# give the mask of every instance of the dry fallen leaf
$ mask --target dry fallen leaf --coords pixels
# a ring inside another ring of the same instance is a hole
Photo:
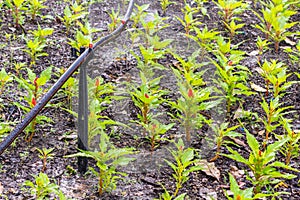
[[[260,67],[257,67],[253,69],[259,73],[259,74],[263,74],[264,73],[262,69]]]
[[[250,56],[257,56],[259,54],[259,50],[255,50],[249,53],[247,54]]]
[[[2,194],[4,189],[1,183],[0,184],[0,196]]]
[[[258,92],[265,92],[268,91],[264,88],[260,86],[253,83],[250,83],[250,87],[254,90]]]
[[[263,134],[264,136],[265,130],[262,130],[258,132],[258,135],[262,136]]]
[[[292,46],[295,46],[297,43],[293,41],[288,38],[286,38],[285,41],[286,43]]]
[[[196,164],[204,168],[201,170],[206,173],[209,176],[211,176],[215,178],[219,181],[220,179],[220,175],[221,175],[220,171],[216,166],[215,168],[215,164],[212,162],[208,162],[207,160],[203,159],[201,161],[200,159],[198,163],[196,163]]]

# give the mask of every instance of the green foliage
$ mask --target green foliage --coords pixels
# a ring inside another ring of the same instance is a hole
[[[236,19],[236,15],[243,13],[247,8],[248,6],[248,4],[238,0],[218,0],[218,2],[214,1],[214,3],[219,7],[220,11],[220,12],[217,13],[222,16],[223,20],[226,24],[230,23],[232,20]]]
[[[126,156],[134,153],[133,148],[116,148],[110,143],[108,135],[101,131],[100,137],[101,137],[99,145],[99,151],[87,151],[79,150],[81,152],[71,155],[65,157],[74,157],[76,156],[92,158],[96,161],[96,165],[99,170],[90,167],[90,169],[94,175],[96,175],[99,179],[98,185],[99,189],[99,195],[101,195],[105,192],[110,192],[115,189],[116,189],[118,180],[123,176],[127,174],[117,171],[117,166],[124,166],[135,159]]]
[[[152,80],[148,81],[142,72],[141,71],[140,76],[140,77],[142,81],[141,85],[137,87],[134,85],[130,85],[131,88],[130,95],[134,103],[134,104],[141,112],[138,116],[139,119],[141,123],[146,125],[147,124],[156,116],[151,113],[151,111],[159,106],[163,101],[161,98],[162,95],[166,94],[166,91],[160,90],[158,87],[161,77],[156,78]]]
[[[293,108],[293,106],[288,106],[282,107],[280,106],[284,104],[279,102],[279,97],[277,97],[270,100],[268,104],[264,98],[261,104],[261,105],[266,115],[265,119],[263,121],[265,128],[265,133],[266,137],[265,138],[265,142],[267,142],[269,138],[269,134],[273,132],[280,125],[279,121],[281,117],[283,117],[288,113],[292,111],[285,111],[291,108]]]
[[[254,27],[260,30],[264,33],[267,40],[272,39],[275,45],[275,52],[278,53],[279,47],[279,43],[284,40],[289,36],[296,34],[289,31],[288,31],[291,27],[295,26],[298,22],[289,22],[291,16],[292,16],[297,13],[296,12],[289,9],[290,4],[286,2],[280,1],[277,2],[273,1],[274,2],[270,2],[267,4],[263,4],[264,6],[262,10],[261,9],[262,17],[258,12],[254,11],[253,11],[255,15],[259,18],[261,22],[260,24],[256,24]]]
[[[26,67],[27,70],[28,80],[21,78],[15,77],[15,78],[21,88],[22,88],[28,93],[22,98],[26,101],[27,105],[22,105],[21,103],[15,102],[13,103],[27,113],[31,110],[30,109],[34,107],[37,103],[38,98],[45,92],[45,88],[43,86],[50,80],[52,72],[52,67],[45,69],[38,77],[31,69],[27,68]],[[42,115],[38,115],[30,124],[25,130],[27,131],[25,132],[31,132],[31,134],[28,138],[27,141],[31,141],[32,138],[34,134],[36,124],[42,124],[45,122],[49,122],[53,121],[51,119],[47,117]]]
[[[241,163],[245,164],[250,170],[253,174],[253,176],[248,176],[248,178],[252,183],[254,187],[254,194],[260,193],[263,187],[268,185],[272,185],[276,184],[280,182],[284,179],[291,179],[297,177],[292,174],[288,174],[276,169],[280,168],[297,171],[291,167],[290,167],[279,161],[275,161],[276,156],[276,152],[278,152],[283,145],[287,142],[287,139],[281,140],[267,146],[266,150],[262,151],[260,145],[253,135],[246,130],[247,142],[251,150],[248,158],[244,158],[241,154],[229,147],[227,148],[231,154],[222,154],[222,155]]]
[[[227,112],[229,113],[231,109],[231,106],[240,100],[240,95],[246,95],[248,96],[254,94],[247,85],[247,80],[250,73],[248,68],[239,64],[240,61],[244,58],[243,56],[245,53],[241,51],[235,50],[231,47],[230,39],[227,43],[222,37],[219,37],[217,43],[216,49],[216,53],[217,61],[211,59],[211,61],[217,69],[217,73],[218,77],[215,81],[221,87],[220,91],[218,88],[217,92],[221,94],[225,98],[227,102]]]
[[[36,148],[36,149],[39,153],[39,155],[40,153],[39,158],[42,159],[43,166],[42,168],[42,172],[45,172],[47,163],[47,160],[53,158],[54,154],[52,153],[54,149],[55,148],[46,149],[48,148],[41,148],[43,149]]]
[[[34,38],[38,38],[38,42],[41,44],[45,44],[46,40],[46,37],[52,35],[54,30],[53,28],[46,28],[42,29],[40,25],[38,23],[38,28],[37,30],[33,30],[32,33],[34,36]]]
[[[110,32],[112,32],[116,29],[117,25],[120,21],[120,9],[119,9],[116,11],[112,8],[111,12],[109,13],[108,14],[110,18],[111,22],[108,26]]]
[[[185,147],[182,139],[180,138],[177,143],[175,141],[174,143],[176,147],[176,149],[169,149],[170,152],[175,160],[175,162],[170,162],[172,161],[165,160],[167,163],[172,169],[174,173],[172,175],[176,182],[176,189],[172,196],[176,197],[178,193],[180,188],[184,185],[183,184],[189,180],[189,175],[191,172],[198,171],[202,169],[202,167],[198,165],[194,165],[197,161],[197,159],[194,159],[195,155],[194,154],[194,150],[190,148],[185,149]]]
[[[284,134],[282,135],[275,135],[278,140],[283,140],[287,139],[287,141],[280,151],[284,156],[286,165],[289,165],[292,159],[293,159],[299,156],[299,146],[300,134],[299,130],[297,133],[296,131],[290,123],[292,121],[284,118],[281,118],[280,122],[284,129]]]
[[[84,35],[81,31],[77,30],[75,38],[75,40],[69,38],[69,43],[71,46],[79,51],[80,51],[81,47],[86,48],[90,46],[88,45],[92,43],[92,39],[90,35]]]
[[[169,6],[173,4],[176,4],[176,2],[174,2],[167,0],[160,0],[160,3],[163,13],[166,14],[166,11]]]
[[[6,85],[13,80],[13,77],[6,72],[5,68],[2,68],[0,72],[0,95],[2,94],[4,90]]]
[[[233,39],[233,38],[238,32],[235,30],[243,28],[245,24],[244,23],[236,24],[234,19],[229,23],[225,23],[224,21],[224,23],[226,27],[229,31],[230,35],[230,38]]]
[[[28,0],[29,13],[31,14],[31,18],[33,21],[37,18],[35,17],[38,16],[41,14],[40,11],[42,9],[47,7],[42,4],[45,3],[45,0]]]
[[[77,12],[72,12],[69,6],[66,6],[64,10],[64,15],[63,17],[57,16],[65,25],[67,34],[67,36],[70,32],[71,27],[75,24],[73,23],[80,19],[84,18],[87,13],[88,12],[83,12],[75,13]],[[72,8],[74,9],[73,6]]]
[[[177,16],[175,16],[176,18],[181,24],[184,28],[185,32],[186,35],[190,35],[190,32],[193,31],[194,31],[195,27],[202,24],[198,19],[193,17],[193,13],[195,12],[190,11],[186,11],[185,10],[184,15],[183,19],[182,19]],[[185,5],[188,6],[188,4]]]
[[[226,140],[226,138],[234,139],[234,138],[242,136],[243,135],[239,133],[234,131],[235,130],[240,126],[238,125],[232,127],[228,127],[229,123],[222,123],[219,127],[214,124],[211,125],[212,128],[216,134],[216,144],[217,148],[215,156],[210,160],[211,162],[217,160],[219,157],[221,151],[221,147],[223,146],[232,145],[236,145],[236,146],[238,145],[229,140]]]
[[[136,28],[138,24],[141,20],[142,19],[144,18],[147,13],[146,12],[147,9],[149,8],[150,4],[144,4],[140,6],[141,5],[135,4],[135,8],[132,15],[133,24],[132,26]]]
[[[48,56],[49,55],[45,52],[43,52],[44,48],[47,46],[46,44],[39,41],[39,38],[35,38],[34,40],[27,39],[26,42],[27,49],[24,50],[24,52],[25,52],[29,55],[31,60],[30,64],[31,68],[35,64],[39,57],[46,56]]]
[[[59,190],[59,186],[54,183],[51,183],[47,175],[48,174],[41,173],[40,172],[38,176],[34,176],[36,181],[32,182],[28,180],[27,179],[24,183],[24,186],[27,186],[28,186],[31,194],[32,195],[38,200],[42,200],[46,198],[48,195],[53,194],[58,196],[60,200],[66,200],[66,198],[63,193]],[[26,190],[26,187],[22,188]]]
[[[169,130],[176,124],[174,123],[173,123],[166,125],[159,122],[158,120],[152,119],[152,121],[148,124],[142,124],[147,132],[148,132],[148,135],[145,137],[149,140],[151,147],[151,152],[153,152],[157,146],[158,146],[161,139],[161,136],[167,132]]]
[[[24,17],[21,12],[28,9],[25,6],[26,0],[5,0],[5,2],[6,6],[10,9],[12,9],[12,15],[14,19],[16,29],[17,28],[19,28],[24,22]]]

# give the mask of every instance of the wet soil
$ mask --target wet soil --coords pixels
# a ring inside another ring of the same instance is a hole
[[[131,101],[116,102],[108,107],[105,114],[113,119],[129,125],[132,129],[116,128],[111,136],[111,140],[116,147],[134,147],[140,152],[135,155],[136,161],[119,169],[128,174],[124,179],[119,181],[117,188],[110,194],[105,194],[100,197],[97,193],[97,179],[89,172],[82,174],[78,172],[77,159],[63,157],[77,152],[77,119],[65,109],[72,107],[76,110],[76,99],[70,103],[64,92],[60,91],[51,101],[51,105],[43,110],[41,114],[51,118],[54,122],[37,125],[33,140],[29,143],[25,142],[25,132],[0,156],[0,199],[36,199],[23,189],[24,180],[34,180],[33,176],[42,171],[42,161],[36,148],[54,148],[54,157],[48,160],[45,173],[60,186],[63,193],[70,199],[137,199],[142,200],[158,198],[164,192],[161,183],[170,191],[175,191],[175,184],[170,167],[166,165],[163,159],[171,159],[167,149],[172,147],[171,142],[161,141],[159,146],[153,153],[149,149],[149,145],[146,139],[140,136],[141,128],[129,120],[137,120],[138,110]],[[43,9],[43,15],[50,15],[53,19],[45,19],[37,18],[37,22],[32,22],[29,17],[25,17],[25,22],[22,29],[15,29],[11,11],[2,7],[0,46],[0,66],[13,76],[28,78],[27,71],[23,69],[17,71],[13,63],[23,62],[27,67],[31,59],[23,51],[26,44],[23,37],[30,37],[30,30],[35,30],[38,23],[42,28],[49,27],[54,28],[54,33],[48,37],[46,51],[49,56],[40,58],[32,69],[37,75],[50,66],[54,66],[52,78],[46,86],[51,86],[68,66],[74,61],[64,25],[57,16],[63,16],[65,1],[46,1],[47,8]],[[119,38],[95,52],[95,58],[87,65],[89,76],[93,78],[99,76],[103,77],[105,82],[110,82],[117,85],[121,92],[123,88],[122,80],[130,80],[134,83],[139,81],[136,61],[128,51],[138,49],[139,42],[132,44],[129,38],[132,21],[129,27]],[[228,172],[235,174],[239,184],[243,188],[251,187],[250,183],[246,178],[246,166],[221,156],[213,164],[212,170],[214,174],[201,171],[191,173],[189,179],[180,190],[180,194],[187,193],[187,199],[226,199],[224,192],[229,190]],[[188,56],[199,48],[196,44],[184,38],[184,29],[175,16],[183,17],[181,11],[184,6],[183,1],[178,0],[168,8],[166,13],[162,12],[158,2],[143,0],[138,4],[151,3],[147,12],[152,13],[158,12],[160,16],[168,17],[167,21],[168,27],[158,33],[163,38],[174,39],[171,47],[176,49],[177,54]],[[239,15],[241,22],[245,24],[241,34],[236,35],[232,41],[232,45],[240,43],[239,48],[247,53],[241,64],[247,67],[252,72],[248,82],[264,87],[264,80],[257,72],[257,57],[251,54],[257,50],[256,43],[257,36],[265,36],[252,25],[259,23],[259,19],[250,10]],[[6,122],[12,128],[22,120],[26,113],[19,108],[14,102],[26,105],[23,97],[28,94],[18,86],[17,81],[12,81],[0,96],[1,104],[0,108],[1,122]],[[110,22],[108,14],[112,8],[117,9],[122,2],[114,2],[94,3],[89,9],[89,20],[91,25],[104,30],[94,35],[95,39],[108,34],[107,26]],[[243,98],[240,105],[235,105],[229,114],[214,115],[214,112],[207,114],[222,122],[226,121],[233,125],[238,123],[233,116],[240,106],[247,111],[256,112],[261,119],[265,115],[260,105],[262,97],[269,98],[263,93],[259,93]],[[206,26],[210,29],[216,29],[224,36],[229,37],[218,13],[219,9],[213,2],[207,2],[202,5],[207,9],[207,15],[203,16],[200,11],[194,15],[200,18],[201,23],[200,28]],[[214,156],[215,149],[212,144],[205,139],[212,131],[205,125],[195,133],[191,145],[198,152],[201,159],[208,160]],[[294,106],[294,112],[287,117],[293,119],[294,128],[300,130],[300,122],[299,118],[300,110],[300,84],[294,84],[282,98],[283,106]],[[288,54],[280,48],[279,53],[275,53],[271,44],[269,49],[261,55],[261,60],[276,59],[287,64],[289,73],[299,72],[299,65],[292,62]],[[287,187],[277,187],[274,191],[283,191],[291,193],[280,197],[283,199],[300,199],[299,174],[296,179],[285,181]],[[167,74],[161,83],[162,87],[174,92],[164,97],[170,99],[178,98],[176,81],[170,70],[162,71],[157,71],[156,76]],[[261,141],[263,137],[259,134],[263,127],[263,123],[254,121],[247,121],[247,128]],[[168,139],[183,137],[183,133],[180,126],[176,124],[164,137]],[[170,54],[158,62],[171,68],[177,61]],[[168,105],[161,105],[158,109],[161,113],[173,112]],[[247,144],[236,149],[245,156],[249,155]],[[298,156],[291,161],[291,166],[300,169]],[[295,45],[283,41],[279,46],[295,48]],[[166,123],[171,121],[166,113],[159,118]],[[287,81],[297,81],[296,75],[292,74]],[[300,16],[299,9],[292,20],[297,21]],[[282,161],[286,158],[279,153],[277,159]],[[293,31],[299,31],[300,25],[294,26]],[[291,37],[290,40],[296,43],[300,39]],[[93,161],[89,159],[89,166],[96,166]],[[191,6],[195,6],[194,1],[187,1]],[[213,68],[208,75],[214,76]],[[222,153],[227,153],[226,148],[222,148]],[[241,137],[240,141],[245,141],[245,137]],[[245,135],[242,129],[238,131]],[[208,52],[205,56],[212,56]],[[218,109],[225,110],[222,106]]]

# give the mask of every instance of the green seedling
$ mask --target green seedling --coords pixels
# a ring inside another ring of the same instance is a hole
[[[38,38],[38,42],[41,44],[45,44],[46,42],[46,37],[52,35],[54,30],[53,28],[46,28],[42,29],[40,25],[38,23],[38,28],[37,30],[33,30],[32,33],[34,36],[34,38]]]
[[[184,15],[183,19],[179,18],[180,17],[175,16],[176,18],[181,24],[184,28],[185,32],[186,35],[190,35],[191,30],[192,31],[194,31],[195,27],[197,27],[197,26],[202,24],[198,19],[193,17],[193,12],[185,12]]]
[[[45,91],[46,90],[42,87],[50,80],[52,72],[52,67],[49,67],[41,73],[39,77],[31,70],[27,68],[28,77],[29,81],[25,79],[16,77],[16,81],[18,82],[20,87],[26,90],[27,94],[26,96],[25,94],[24,100],[26,101],[27,105],[25,106],[17,102],[13,103],[16,105],[20,108],[27,113],[37,104],[38,99]],[[51,119],[47,117],[42,115],[38,115],[30,124],[27,128],[26,131],[27,133],[31,133],[27,140],[29,142],[31,141],[33,136],[35,132],[35,128],[36,124],[42,124],[46,121],[47,122],[51,122],[52,120]]]
[[[17,28],[21,27],[22,29],[22,25],[24,22],[24,17],[21,12],[27,9],[25,6],[26,0],[5,0],[5,3],[8,8],[12,10],[12,14],[14,19],[15,25],[16,29]]]
[[[135,8],[132,15],[133,24],[132,26],[136,28],[138,24],[141,20],[143,18],[144,18],[147,13],[146,12],[147,9],[149,8],[150,4],[144,4],[140,6],[137,4],[135,4]]]
[[[32,21],[35,21],[36,17],[41,15],[40,11],[42,10],[40,9],[47,8],[47,7],[42,4],[45,3],[45,0],[29,0],[28,2],[29,12],[31,16]]]
[[[77,30],[75,38],[75,40],[69,38],[69,44],[74,48],[77,50],[77,56],[80,52],[80,49],[83,48],[88,48],[91,43],[92,43],[92,39],[90,35],[84,35],[81,31]]]
[[[275,60],[271,60],[271,62],[269,62],[265,60],[265,61],[261,67],[261,70],[259,70],[260,75],[265,79],[266,89],[266,96],[269,96],[269,87],[271,83],[270,79],[275,79],[272,77],[275,77],[284,70],[285,71],[284,63],[280,62],[278,62]],[[279,88],[279,85],[278,86]]]
[[[4,68],[2,68],[0,72],[0,95],[2,94],[4,90],[6,85],[13,80],[12,76],[8,74]]]
[[[147,79],[152,79],[152,78],[154,75],[154,69],[163,70],[166,68],[164,66],[158,63],[158,60],[164,58],[166,53],[166,51],[164,50],[155,50],[153,45],[152,48],[145,48],[144,46],[140,46],[140,55],[136,54],[135,52],[131,51],[131,53],[135,58],[137,61],[137,68],[139,68],[141,72],[145,75]],[[158,46],[159,44],[154,44]],[[159,47],[162,47],[162,45],[160,44],[161,46]]]
[[[219,7],[220,11],[220,12],[217,13],[222,16],[224,23],[229,24],[232,20],[236,18],[236,15],[243,13],[247,8],[248,6],[248,4],[243,2],[244,1],[232,0],[218,0],[218,2],[214,1],[215,4]]]
[[[257,56],[258,60],[258,63],[260,63],[260,58],[263,53],[270,48],[268,46],[270,43],[269,44],[268,40],[262,40],[260,36],[258,36],[257,39],[256,45],[258,49],[258,58]]]
[[[81,152],[71,155],[65,157],[85,157],[94,159],[96,161],[96,165],[99,170],[90,167],[91,172],[98,177],[98,192],[100,196],[105,192],[110,192],[115,189],[116,189],[117,185],[118,179],[122,178],[122,176],[126,176],[126,173],[124,173],[117,171],[117,166],[124,166],[135,159],[126,156],[134,153],[133,148],[117,148],[112,145],[109,140],[109,136],[103,132],[101,132],[100,136],[99,151],[87,151],[79,150]]]
[[[69,6],[66,6],[64,10],[64,16],[62,17],[58,16],[58,17],[64,24],[66,28],[66,34],[68,35],[70,34],[70,30],[76,20],[84,18],[87,13],[88,12],[73,13],[70,8]]]
[[[186,193],[181,194],[176,197],[173,198],[173,197],[167,189],[162,185],[163,188],[165,192],[161,195],[160,196],[159,200],[184,200],[186,195]],[[156,198],[155,200],[157,200]]]
[[[30,67],[31,67],[36,64],[36,60],[37,61],[39,57],[46,56],[48,56],[49,55],[45,52],[43,52],[44,49],[47,45],[39,41],[39,38],[34,38],[36,39],[32,40],[27,39],[26,42],[27,49],[26,49],[23,51],[29,54],[31,62],[30,63]]]
[[[40,153],[39,158],[42,159],[43,166],[41,172],[45,173],[44,172],[46,171],[47,167],[46,168],[47,164],[47,160],[49,159],[52,159],[54,155],[52,152],[53,152],[54,148],[46,149],[48,148],[41,148],[43,149],[36,148],[36,149],[39,153],[39,155]]]
[[[239,33],[239,32],[235,30],[243,28],[245,24],[243,23],[237,24],[235,23],[235,19],[234,19],[229,22],[231,23],[228,23],[224,22],[224,23],[230,34],[230,39],[233,39],[236,34]]]
[[[155,115],[154,114],[150,112],[152,111],[160,105],[163,101],[161,98],[162,95],[166,94],[166,92],[157,88],[158,85],[160,81],[161,77],[156,78],[150,81],[147,80],[143,73],[139,73],[142,80],[142,84],[138,87],[132,85],[131,87],[132,91],[130,91],[130,94],[133,101],[135,105],[141,112],[138,116],[139,119],[141,123],[147,125]]]
[[[231,174],[229,174],[230,188],[230,190],[233,194],[233,198],[229,196],[227,192],[225,192],[225,194],[228,200],[250,200],[259,199],[267,197],[273,197],[273,198],[280,195],[281,194],[286,194],[283,192],[278,192],[271,194],[258,193],[254,195],[253,187],[248,188],[244,190],[240,189],[238,184],[233,175]]]
[[[117,11],[116,11],[112,8],[111,12],[109,13],[108,14],[110,18],[111,22],[108,26],[110,32],[112,32],[116,29],[117,25],[121,20],[120,19],[120,11],[119,7]]]
[[[87,9],[83,6],[85,4],[79,3],[76,1],[75,2],[71,4],[71,10],[75,13],[73,14],[78,14],[83,13],[87,14],[87,12],[83,12]]]
[[[158,144],[160,141],[161,139],[162,141],[161,136],[164,134],[169,130],[175,125],[174,123],[166,125],[161,123],[160,122],[156,120],[152,120],[149,124],[145,124],[144,127],[147,132],[148,132],[147,139],[149,140],[151,147],[151,151],[152,153],[159,144]]]
[[[261,101],[261,105],[266,115],[265,120],[264,118],[263,122],[265,126],[265,139],[264,146],[265,148],[267,141],[268,143],[270,133],[277,129],[276,128],[280,126],[280,125],[279,121],[281,117],[283,117],[291,111],[286,111],[289,109],[293,108],[293,106],[280,107],[284,103],[280,103],[279,101],[279,97],[277,97],[272,99],[271,99],[269,103],[266,102],[264,98],[262,102]]]
[[[277,2],[274,6],[274,2],[269,2],[269,4],[263,4],[265,5],[261,12],[262,12],[262,16],[258,13],[255,11],[253,11],[255,15],[259,18],[261,22],[260,24],[256,24],[255,27],[256,28],[260,30],[264,33],[267,40],[271,38],[274,42],[275,46],[275,52],[278,53],[279,47],[279,43],[284,40],[289,36],[294,34],[287,30],[295,25],[299,22],[292,22],[290,23],[288,22],[291,16],[292,16],[297,13],[288,9],[289,4],[285,2]]]
[[[248,68],[239,64],[239,63],[243,58],[244,52],[238,51],[231,48],[230,41],[226,42],[222,39],[219,38],[216,48],[218,49],[217,55],[218,62],[211,59],[211,61],[215,66],[217,68],[217,72],[218,78],[214,80],[221,88],[221,90],[216,90],[226,99],[227,105],[227,113],[230,113],[231,109],[231,106],[240,100],[240,95],[246,95],[248,96],[254,94],[246,84],[247,82],[248,76],[250,72]]]
[[[294,48],[288,47],[283,50],[288,54],[288,55],[290,59],[289,61],[293,64],[297,66],[297,68],[300,68],[300,41],[298,41],[297,45],[296,43],[296,48]]]
[[[28,189],[25,187],[29,187],[29,190],[31,194],[32,195],[36,198],[34,199],[41,200],[45,199],[51,194],[55,194],[61,200],[65,200],[67,199],[59,188],[59,187],[57,184],[53,183],[51,183],[47,175],[41,172],[38,176],[34,176],[35,180],[36,181],[32,182],[28,180],[25,181],[23,185],[24,185],[23,189],[26,190]]]
[[[173,4],[177,4],[176,3],[168,0],[160,0],[160,5],[164,15],[166,14],[166,11],[169,6]]]
[[[94,33],[103,31],[102,30],[102,29],[91,27],[90,23],[87,21],[84,22],[84,24],[79,21],[77,22],[79,23],[77,23],[80,28],[80,31],[86,36],[90,36]]]
[[[196,27],[194,28],[196,35],[197,36],[189,35],[187,36],[192,39],[201,47],[201,51],[199,52],[200,56],[200,60],[203,61],[207,52],[211,52],[213,48],[213,44],[216,39],[217,39],[217,35],[220,33],[214,29],[210,30],[209,31],[207,27],[205,24],[204,28],[200,29]]]
[[[194,150],[190,148],[185,149],[185,147],[182,139],[180,138],[177,143],[175,142],[176,149],[168,149],[175,160],[175,162],[173,162],[166,160],[165,161],[172,169],[174,173],[172,175],[176,182],[176,187],[175,191],[172,196],[172,197],[176,197],[180,189],[183,185],[183,184],[189,180],[189,174],[192,172],[202,170],[202,167],[198,165],[194,165],[197,163],[197,159],[195,159]]]
[[[285,159],[285,164],[288,165],[290,164],[291,160],[298,157],[299,155],[299,149],[300,131],[297,132],[295,131],[290,123],[291,120],[285,119],[286,118],[281,118],[280,122],[284,129],[284,135],[276,135],[276,137],[279,141],[287,138],[287,141],[280,151],[284,155]]]
[[[227,148],[231,154],[222,154],[222,155],[241,163],[245,164],[250,170],[253,174],[253,176],[248,176],[248,178],[252,183],[254,187],[253,191],[254,195],[260,193],[263,187],[270,185],[278,184],[280,182],[285,179],[292,179],[296,177],[295,175],[282,172],[276,168],[281,168],[290,170],[297,171],[297,170],[290,167],[279,161],[275,161],[276,154],[280,149],[287,141],[287,139],[278,141],[274,143],[267,146],[266,150],[262,151],[260,145],[253,135],[246,131],[247,142],[251,150],[248,158],[244,158],[241,154],[234,150],[227,146]]]
[[[241,137],[243,135],[239,133],[234,131],[235,130],[240,126],[238,125],[232,127],[228,127],[229,123],[222,123],[219,127],[213,124],[211,126],[214,131],[216,135],[216,144],[217,148],[215,156],[209,161],[211,162],[215,161],[219,158],[222,146],[233,145],[238,146],[237,144],[229,140],[226,140],[226,138],[233,139],[237,137]]]

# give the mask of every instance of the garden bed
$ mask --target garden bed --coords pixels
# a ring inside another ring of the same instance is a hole
[[[114,41],[95,50],[93,59],[86,65],[89,78],[89,150],[100,152],[99,146],[106,136],[116,149],[127,148],[131,162],[124,166],[118,166],[115,170],[127,173],[117,183],[115,191],[99,191],[97,178],[90,170],[84,174],[78,173],[77,158],[67,156],[78,153],[77,142],[78,74],[74,75],[52,99],[26,131],[0,156],[0,199],[37,199],[37,194],[34,189],[35,177],[44,172],[55,185],[50,198],[57,199],[58,191],[62,192],[67,199],[159,199],[167,191],[174,197],[186,194],[184,199],[227,199],[226,194],[239,200],[238,195],[252,196],[261,194],[267,199],[276,194],[283,199],[299,199],[299,145],[300,113],[299,58],[300,54],[299,23],[288,24],[299,21],[299,3],[291,4],[283,3],[283,8],[273,12],[273,18],[278,17],[267,32],[261,11],[271,9],[271,2],[234,1],[238,6],[232,10],[232,15],[222,10],[222,1],[213,2],[207,1],[175,1],[164,10],[159,2],[143,1],[137,2],[144,11],[139,15],[136,7],[126,30]],[[108,34],[121,24],[129,1],[105,2],[93,2],[77,5],[67,1],[44,1],[39,15],[33,19],[30,1],[23,4],[15,14],[15,6],[0,1],[1,6],[0,66],[1,138],[5,137],[22,119],[79,55],[74,49],[94,43],[96,39]],[[279,175],[266,170],[259,180],[255,180],[255,172],[236,153],[248,159],[250,153],[261,158],[268,154],[275,160],[269,160],[263,167],[276,161],[282,163],[273,166],[272,170],[278,169]],[[178,187],[171,164],[175,156],[185,152],[191,173],[187,174],[188,180]],[[287,24],[280,36],[275,35],[276,21]],[[235,188],[233,179],[229,179],[229,173],[233,176],[241,190],[249,189],[247,195]],[[89,166],[95,169],[95,174],[100,170],[95,161],[89,158]],[[231,23],[242,24],[235,32]],[[33,181],[33,186],[24,186],[25,181]],[[231,5],[232,1],[225,1],[223,7]],[[34,48],[30,47],[30,42],[39,44]],[[86,20],[96,31],[86,26]],[[66,6],[70,6],[70,13],[65,10]],[[16,25],[16,14],[20,17]],[[68,26],[68,19],[73,19]],[[47,162],[43,162],[43,154]]]

